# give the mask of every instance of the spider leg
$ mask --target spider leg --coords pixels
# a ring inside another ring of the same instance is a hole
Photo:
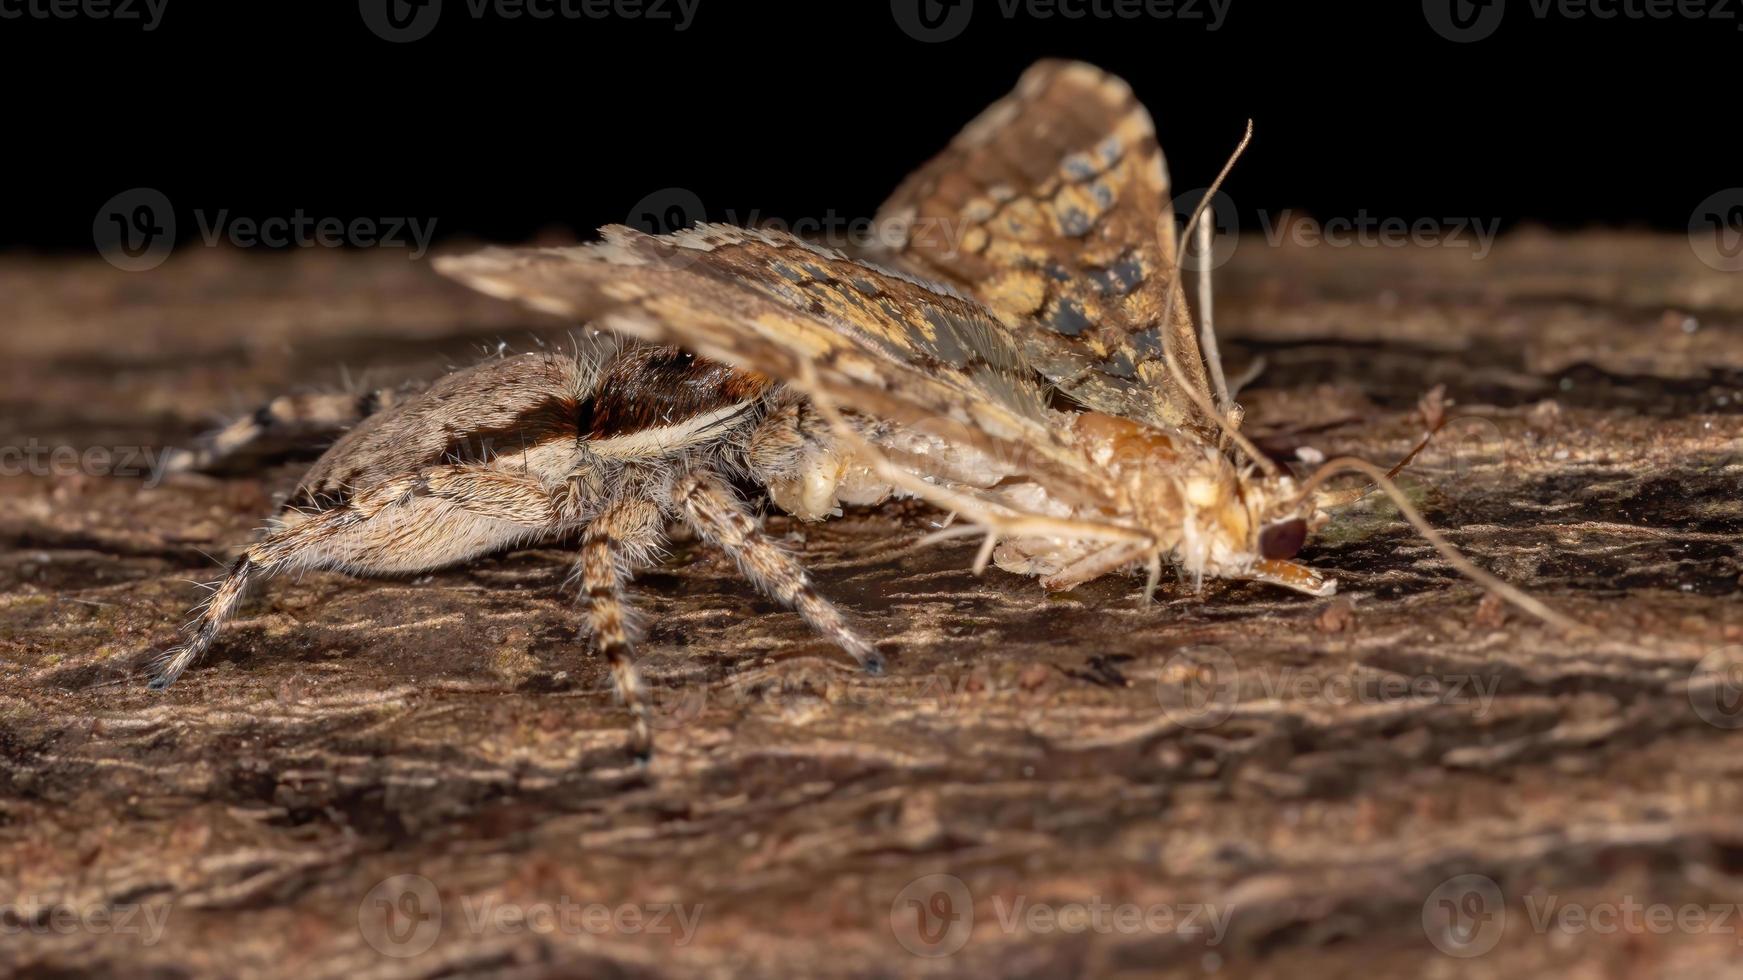
[[[291,512],[295,519],[254,543],[235,561],[185,631],[183,642],[165,653],[149,686],[159,690],[168,687],[212,645],[255,578],[290,569],[339,568],[365,573],[435,569],[563,525],[568,487],[551,488],[530,478],[469,465],[439,467],[391,479],[358,492],[343,504],[308,515]]]
[[[368,417],[401,402],[410,392],[409,388],[377,389],[361,392],[312,392],[278,396],[247,414],[199,437],[192,448],[171,450],[164,458],[162,473],[220,470],[239,467],[244,460],[301,446],[316,446],[329,442]]]
[[[717,475],[704,471],[695,471],[680,479],[672,491],[673,504],[686,521],[702,538],[731,556],[744,574],[760,591],[797,612],[814,629],[850,654],[867,672],[880,673],[883,668],[882,656],[850,627],[835,606],[817,594],[805,569],[763,533],[755,519],[736,495]]]
[[[634,659],[635,619],[624,590],[636,567],[645,564],[665,536],[659,508],[645,499],[623,498],[611,504],[589,523],[583,537],[576,571],[586,603],[584,616],[595,645],[609,664],[617,696],[633,716],[632,752],[644,760],[652,753],[651,721],[642,681]]]

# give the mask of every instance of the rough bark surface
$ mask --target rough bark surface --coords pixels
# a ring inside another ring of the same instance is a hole
[[[12,456],[0,488],[0,914],[0,972],[242,976],[1115,974],[1708,975],[1735,969],[1741,920],[1605,931],[1540,924],[1547,908],[1730,907],[1743,900],[1743,685],[1724,664],[1743,655],[1739,536],[1743,531],[1743,277],[1708,270],[1680,237],[1522,233],[1479,262],[1462,249],[1277,248],[1245,241],[1222,274],[1218,312],[1232,374],[1261,355],[1269,365],[1242,397],[1268,449],[1395,460],[1418,436],[1417,397],[1444,383],[1455,421],[1404,481],[1429,518],[1480,563],[1600,630],[1570,638],[1483,598],[1378,500],[1359,505],[1302,554],[1343,583],[1336,601],[1224,583],[1172,587],[1142,608],[1133,582],[1106,580],[1058,597],[997,571],[971,576],[972,543],[903,554],[929,514],[900,505],[813,526],[770,520],[890,658],[887,677],[864,677],[705,549],[687,545],[635,587],[650,626],[641,660],[663,720],[652,767],[631,767],[605,667],[579,645],[565,549],[522,551],[412,580],[364,581],[327,573],[269,582],[205,659],[166,694],[145,690],[144,664],[300,471],[294,460],[231,476],[150,481],[43,455]],[[0,264],[1,446],[116,450],[181,444],[215,419],[296,387],[429,374],[546,325],[393,256],[333,253],[263,256],[197,250],[143,275],[92,263],[11,258]],[[952,911],[965,928],[926,948],[911,929],[929,911]],[[700,911],[692,932],[655,916],[665,902]]]

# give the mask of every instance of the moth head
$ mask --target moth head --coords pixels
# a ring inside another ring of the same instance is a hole
[[[1251,509],[1253,528],[1252,553],[1257,560],[1276,561],[1292,560],[1298,555],[1314,532],[1325,525],[1327,518],[1312,498],[1303,498],[1294,480],[1290,476],[1280,475],[1270,478],[1253,480],[1247,493]]]
[[[1300,496],[1289,476],[1266,477],[1236,466],[1220,453],[1207,452],[1205,463],[1195,468],[1183,481],[1180,495],[1185,505],[1179,554],[1183,564],[1196,574],[1235,577],[1245,576],[1259,561],[1291,558],[1298,553],[1317,524],[1296,506]]]

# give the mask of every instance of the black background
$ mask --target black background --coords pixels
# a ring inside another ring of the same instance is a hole
[[[1537,18],[1526,0],[1512,0],[1492,37],[1456,45],[1431,30],[1421,0],[1363,3],[1230,1],[1225,22],[1155,19],[1005,19],[998,0],[980,0],[959,38],[922,44],[899,28],[890,0],[701,0],[691,28],[674,32],[670,20],[474,20],[464,0],[449,0],[433,32],[415,43],[389,44],[367,29],[356,0],[169,0],[158,29],[79,17],[0,19],[10,192],[0,226],[0,246],[90,251],[93,215],[115,193],[138,186],[161,189],[174,204],[183,240],[196,233],[193,214],[435,219],[438,238],[524,239],[620,221],[649,193],[674,185],[696,192],[712,218],[870,216],[883,195],[1039,56],[1081,57],[1127,77],[1155,114],[1177,188],[1201,187],[1215,173],[1250,115],[1258,137],[1228,186],[1246,221],[1259,211],[1298,208],[1319,217],[1474,218],[1575,227],[1597,224],[1683,229],[1704,197],[1743,182],[1734,143],[1743,0],[1731,0],[1724,19]]]

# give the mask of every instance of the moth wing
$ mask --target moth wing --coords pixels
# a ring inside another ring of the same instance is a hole
[[[1171,351],[1188,382],[1210,397],[1212,393],[1190,313],[1173,270],[1176,248],[1169,182],[1151,117],[1124,81],[1085,63],[1043,60],[1025,72],[1014,91],[971,121],[943,152],[905,180],[878,212],[876,239],[880,260],[955,285],[983,301],[1017,338],[1037,368],[1077,401],[1094,409],[1209,438],[1217,429],[1173,379],[1163,358]]]
[[[669,236],[653,236],[622,226],[606,227],[601,243],[571,248],[494,249],[436,260],[437,270],[483,292],[648,341],[678,345],[704,357],[800,386],[808,379],[842,407],[897,423],[953,422],[952,431],[1028,473],[1063,499],[1099,505],[1111,499],[1113,490],[1062,437],[1044,391],[1003,328],[980,304],[955,292],[824,249],[783,233],[715,225],[701,225]]]

